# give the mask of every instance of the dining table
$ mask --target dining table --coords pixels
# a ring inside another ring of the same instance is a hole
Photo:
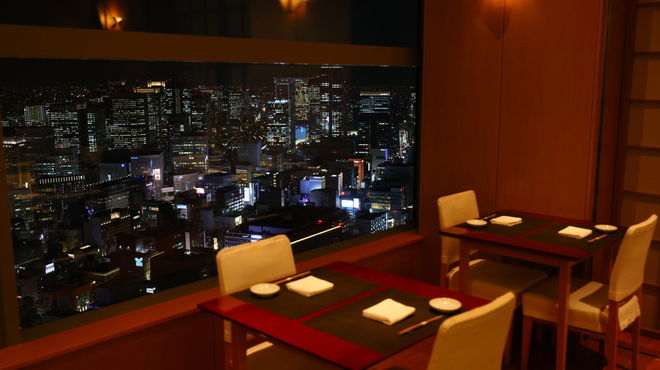
[[[440,230],[441,235],[460,239],[459,280],[459,291],[467,293],[470,270],[470,257],[475,251],[494,256],[500,256],[556,268],[558,275],[558,307],[555,367],[559,370],[565,369],[566,363],[568,328],[568,307],[573,267],[583,262],[590,262],[591,279],[604,282],[608,279],[614,255],[625,233],[625,228],[617,228],[606,233],[598,231],[593,222],[539,214],[515,210],[502,210],[481,218],[487,221],[484,226],[475,227],[466,222]],[[560,235],[559,232],[569,226],[592,230],[591,234],[581,239]],[[521,222],[511,226],[493,224],[490,220],[500,216],[520,217]]]
[[[274,297],[264,298],[252,294],[249,289],[201,303],[197,306],[213,316],[218,337],[216,341],[225,345],[222,335],[225,320],[231,324],[231,342],[229,354],[233,368],[242,369],[246,367],[246,333],[250,332],[270,342],[288,347],[340,367],[351,369],[362,369],[371,367],[435,335],[442,322],[450,316],[487,304],[488,300],[427,283],[345,262],[334,262],[304,274],[330,282],[335,286],[329,291],[309,297],[290,291],[283,282],[280,290]],[[416,309],[412,315],[391,325],[362,316],[362,311],[388,298]],[[439,297],[451,298],[460,302],[460,308],[452,312],[440,313],[430,306],[430,300]],[[220,347],[217,352],[221,357],[226,351]],[[218,369],[225,361],[216,361]]]

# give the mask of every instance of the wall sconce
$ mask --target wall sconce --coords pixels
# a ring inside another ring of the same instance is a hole
[[[113,5],[106,2],[100,2],[97,7],[97,11],[99,16],[99,20],[103,29],[108,30],[121,30],[124,22],[124,18],[119,15],[120,13],[116,6],[111,6]]]
[[[279,0],[281,6],[284,12],[288,14],[293,12],[302,5],[308,1],[306,0]]]
[[[482,18],[486,26],[497,40],[501,39],[507,31],[509,24],[514,0],[487,0],[482,5],[481,14],[482,12]]]
[[[112,16],[113,23],[111,26],[111,28],[121,28],[121,23],[123,22],[123,18],[115,16]]]

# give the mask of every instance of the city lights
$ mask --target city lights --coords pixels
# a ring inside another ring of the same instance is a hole
[[[416,122],[416,90],[411,84],[363,84],[352,81],[351,66],[306,66],[297,73],[273,73],[266,84],[243,86],[170,79],[107,81],[87,86],[48,85],[26,88],[0,87],[0,98],[4,108],[3,129],[19,303],[22,327],[26,328],[209,277],[215,273],[215,255],[218,250],[280,234],[289,235],[295,254],[410,223],[414,217],[414,198]],[[120,25],[121,17],[108,13]]]

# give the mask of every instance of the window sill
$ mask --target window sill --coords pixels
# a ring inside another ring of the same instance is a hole
[[[212,288],[118,315],[89,324],[43,337],[24,343],[0,349],[0,368],[20,368],[38,363],[97,344],[104,342],[167,322],[197,312],[197,303],[212,299],[218,295],[217,288]],[[400,248],[416,244],[422,241],[423,237],[412,231],[407,231],[308,260],[296,264],[298,270],[303,271],[315,268],[336,261],[356,262]]]

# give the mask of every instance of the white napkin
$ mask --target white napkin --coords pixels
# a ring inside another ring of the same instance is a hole
[[[392,325],[415,313],[415,307],[407,306],[388,298],[375,305],[363,310],[362,313],[364,317],[382,322],[388,325]]]
[[[508,226],[513,226],[522,223],[522,218],[518,217],[508,216],[503,215],[495,218],[491,219],[491,223],[499,225]]]
[[[560,234],[560,235],[578,239],[583,239],[583,238],[592,234],[592,230],[588,229],[580,228],[572,226],[568,226],[557,233]]]
[[[309,276],[286,284],[286,286],[289,290],[302,295],[309,297],[331,290],[334,286],[334,284],[328,281],[317,278],[313,276]]]

